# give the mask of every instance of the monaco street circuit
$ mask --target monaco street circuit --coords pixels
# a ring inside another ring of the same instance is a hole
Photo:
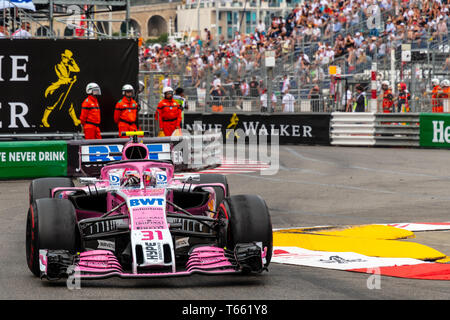
[[[447,150],[433,150],[382,148],[361,148],[298,146],[280,146],[279,171],[273,175],[262,175],[260,171],[266,168],[261,162],[241,167],[235,164],[226,163],[222,169],[227,175],[231,192],[237,194],[253,193],[261,195],[265,199],[270,210],[274,230],[311,228],[308,237],[316,231],[319,226],[335,227],[380,225],[403,226],[397,233],[413,233],[414,237],[399,240],[399,246],[415,246],[446,255],[450,254],[450,233],[445,225],[448,220],[450,174],[446,166],[449,154]],[[266,273],[248,276],[229,276],[207,277],[199,275],[178,279],[123,280],[111,279],[82,282],[79,290],[69,290],[64,279],[54,283],[43,283],[28,271],[25,261],[25,223],[28,206],[28,180],[13,180],[0,183],[1,257],[0,299],[148,299],[148,289],[152,291],[152,299],[244,299],[274,299],[278,300],[305,299],[449,299],[448,281],[429,281],[380,275],[374,283],[372,273],[352,272],[341,269],[279,263],[274,259]],[[364,260],[358,252],[352,257],[334,254],[327,258],[327,266]],[[325,250],[328,244],[312,240],[302,252],[309,250],[335,251],[340,249]],[[437,230],[419,229],[422,225],[441,224],[441,228]],[[412,250],[410,258],[421,258],[421,252]],[[280,258],[284,252],[279,250]],[[410,232],[408,225],[413,227]]]

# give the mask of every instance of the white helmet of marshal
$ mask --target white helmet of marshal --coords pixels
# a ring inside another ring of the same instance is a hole
[[[385,80],[383,81],[382,82],[382,86],[386,86],[389,87],[389,81]]]
[[[173,93],[174,90],[170,87],[164,87],[162,92],[163,94],[164,95],[169,92]]]
[[[127,91],[132,91],[134,95],[134,90],[133,86],[129,84],[124,84],[126,85],[123,85],[122,89],[122,93],[124,96]]]
[[[444,87],[449,87],[450,85],[450,80],[446,79],[444,79],[441,84],[443,88]]]
[[[86,87],[86,93],[90,95],[101,95],[101,90],[98,84],[91,82],[93,83],[89,83]]]
[[[439,85],[439,80],[437,78],[433,78],[435,79],[432,79],[431,83],[433,83],[431,84],[435,86]]]

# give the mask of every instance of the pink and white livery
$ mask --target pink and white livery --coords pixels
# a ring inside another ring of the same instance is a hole
[[[26,238],[26,257],[29,268],[35,276],[52,280],[71,276],[83,279],[99,279],[115,276],[123,278],[139,278],[185,276],[195,273],[218,274],[257,272],[266,271],[272,257],[272,227],[268,209],[263,199],[255,195],[242,195],[230,196],[226,176],[212,174],[186,174],[181,178],[175,178],[173,163],[148,160],[148,151],[144,144],[138,143],[137,136],[133,136],[123,149],[121,161],[114,162],[102,168],[100,177],[80,178],[80,186],[75,186],[71,178],[45,178],[33,180],[30,185],[30,206],[27,217]]]

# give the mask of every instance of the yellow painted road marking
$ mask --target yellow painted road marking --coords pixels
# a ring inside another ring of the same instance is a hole
[[[283,233],[311,233],[316,234],[340,236],[345,237],[362,238],[377,239],[390,240],[399,239],[414,238],[415,236],[413,232],[406,230],[390,226],[382,225],[362,225],[360,226],[334,227],[311,228],[293,229],[286,229],[277,231]]]
[[[405,230],[388,226],[375,225],[342,228],[330,228],[314,229],[308,228],[283,230],[275,231],[273,235],[273,246],[299,247],[310,250],[334,252],[353,252],[373,257],[400,258],[410,258],[424,260],[436,260],[446,258],[446,255],[436,250],[421,244],[396,240],[391,239],[411,238],[415,236],[412,232]]]

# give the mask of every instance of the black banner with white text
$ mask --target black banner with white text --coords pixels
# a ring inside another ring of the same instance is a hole
[[[280,144],[289,144],[330,145],[330,126],[331,114],[315,113],[309,113],[301,114],[297,113],[283,114],[252,114],[230,113],[214,113],[210,114],[192,113],[185,113],[184,123],[187,130],[192,131],[200,131],[205,132],[209,130],[222,132],[224,138],[224,142],[234,137],[235,141],[241,139],[245,139],[247,143],[256,137],[267,136],[267,141],[270,142],[270,135],[277,135]]]
[[[101,131],[116,131],[117,127],[113,120],[113,114],[115,105],[122,96],[121,88],[125,84],[131,84],[136,89],[138,72],[138,48],[137,41],[128,39],[120,40],[92,40],[70,39],[59,40],[43,39],[20,39],[14,40],[0,39],[0,133],[32,133],[73,132],[81,130],[79,119],[82,101],[87,97],[86,88],[88,83],[95,82],[100,86],[102,95],[98,98],[101,111]]]

